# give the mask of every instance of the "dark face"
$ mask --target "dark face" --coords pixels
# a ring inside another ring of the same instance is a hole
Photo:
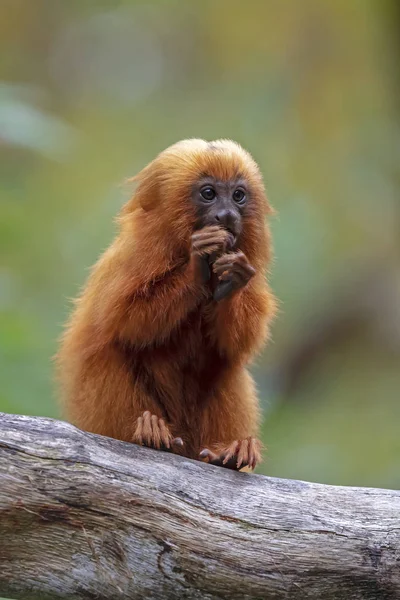
[[[212,177],[203,177],[193,186],[192,197],[197,213],[196,230],[211,225],[218,225],[228,230],[232,235],[232,247],[234,246],[242,230],[242,219],[248,200],[246,183],[242,178],[226,181],[219,181]]]

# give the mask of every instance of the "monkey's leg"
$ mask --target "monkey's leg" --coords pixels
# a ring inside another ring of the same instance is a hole
[[[240,367],[232,367],[221,381],[219,389],[215,391],[214,397],[209,399],[209,403],[205,409],[202,425],[202,433],[198,448],[200,459],[216,465],[232,469],[239,470],[246,467],[252,470],[261,460],[261,444],[257,439],[260,417],[257,396],[254,382],[247,370]]]
[[[173,450],[183,446],[183,442],[180,437],[174,438],[164,420],[151,413],[149,411],[145,411],[137,420],[136,425],[136,429],[134,433],[132,441],[136,444],[162,450]]]
[[[241,440],[236,440],[229,445],[224,447],[216,446],[213,451],[207,448],[203,449],[200,453],[200,458],[204,459],[208,459],[208,463],[218,466],[236,470],[240,470],[247,466],[252,471],[261,460],[261,444],[259,440],[251,436]]]

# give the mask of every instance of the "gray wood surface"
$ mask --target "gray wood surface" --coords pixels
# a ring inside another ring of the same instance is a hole
[[[0,595],[27,600],[41,598],[116,600],[123,599],[269,599],[368,600],[400,598],[400,491],[377,489],[336,487],[233,472],[182,458],[82,432],[64,422],[48,419],[0,414]]]

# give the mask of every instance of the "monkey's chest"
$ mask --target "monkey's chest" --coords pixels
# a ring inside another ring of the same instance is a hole
[[[190,315],[188,319],[179,326],[164,344],[142,352],[140,360],[140,372],[144,374],[152,390],[152,394],[157,396],[159,402],[166,406],[172,404],[182,406],[187,413],[190,405],[198,408],[206,403],[211,394],[218,388],[218,384],[226,368],[226,359],[221,356],[213,342],[211,327],[209,322],[202,312],[198,311]]]

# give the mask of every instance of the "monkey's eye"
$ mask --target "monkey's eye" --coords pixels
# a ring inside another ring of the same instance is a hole
[[[216,194],[215,190],[212,187],[208,186],[201,189],[200,193],[203,199],[209,202],[210,202],[215,198]]]
[[[241,204],[243,204],[245,201],[245,191],[239,188],[235,190],[233,194],[233,199],[236,203]]]

